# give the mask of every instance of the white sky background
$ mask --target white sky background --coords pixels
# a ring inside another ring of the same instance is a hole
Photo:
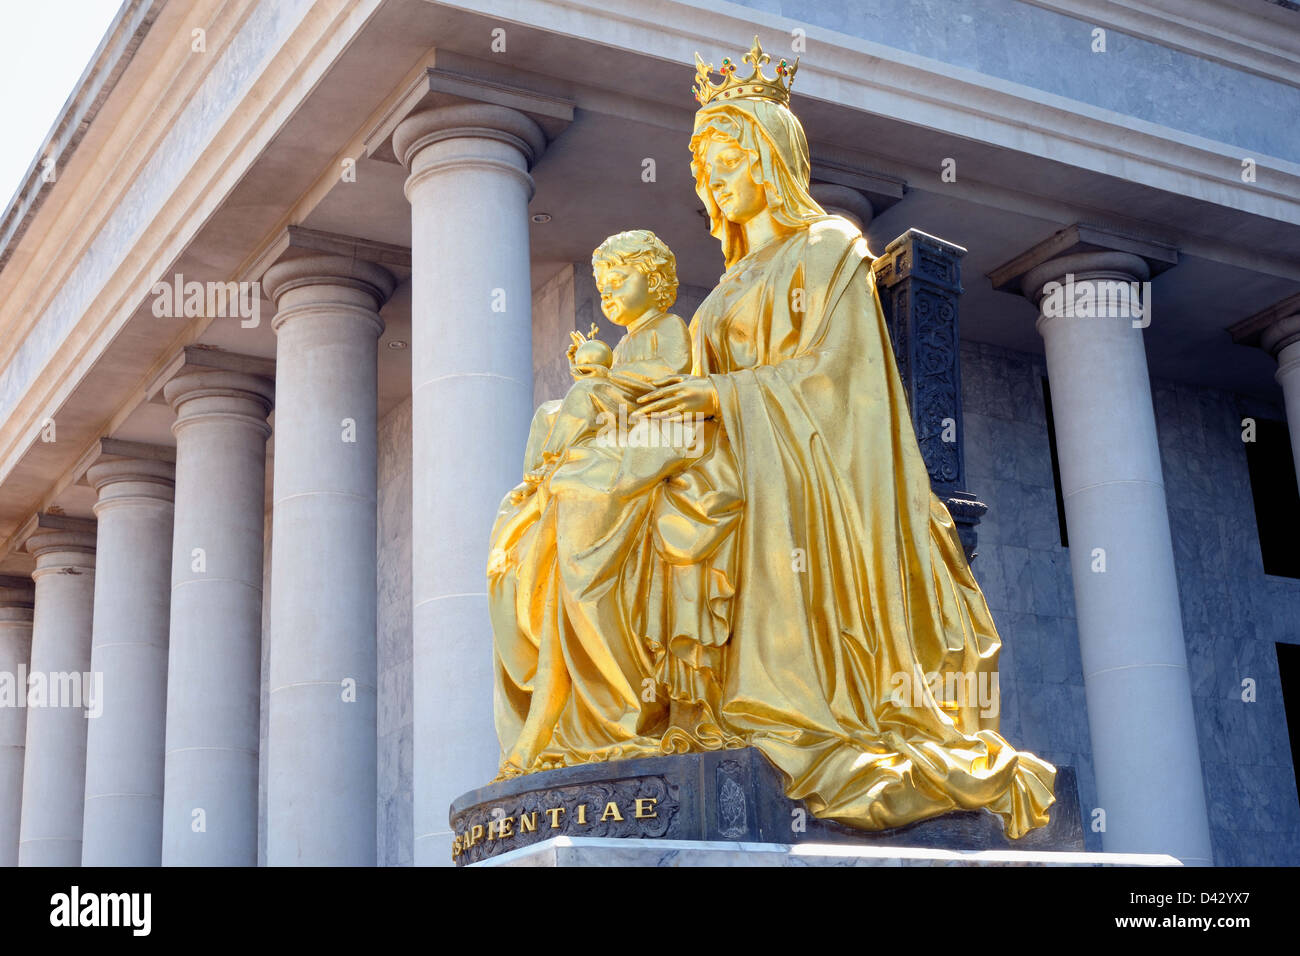
[[[0,0],[0,132],[0,214],[23,181],[30,165],[44,145],[47,136],[120,7],[120,0]]]

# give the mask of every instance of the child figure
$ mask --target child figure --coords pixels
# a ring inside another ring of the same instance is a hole
[[[535,416],[525,454],[525,486],[530,493],[571,446],[598,433],[602,427],[618,421],[620,406],[625,408],[623,421],[637,406],[637,398],[655,389],[671,376],[690,374],[692,363],[690,337],[683,319],[666,311],[674,303],[678,285],[673,252],[649,230],[632,230],[608,237],[592,254],[593,274],[601,295],[601,310],[610,321],[628,329],[611,353],[599,340],[585,339],[575,331],[568,354],[575,383],[562,401],[543,403]]]
[[[628,329],[612,352],[604,343],[576,334],[568,353],[575,382],[563,400],[542,404],[534,419],[525,459],[525,481],[510,495],[516,506],[528,498],[574,445],[591,439],[619,418],[619,406],[625,406],[622,422],[637,408],[637,399],[677,376],[689,374],[692,366],[690,337],[684,320],[666,310],[674,303],[678,286],[674,254],[649,230],[634,230],[610,236],[593,253],[593,273],[601,295],[601,309],[609,320]],[[519,737],[502,762],[502,778],[532,771],[549,743],[572,685],[560,649],[542,642],[529,710]]]

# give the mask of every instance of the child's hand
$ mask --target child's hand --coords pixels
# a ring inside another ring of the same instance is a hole
[[[603,365],[589,364],[571,364],[571,373],[576,380],[595,377],[604,377],[609,375],[609,369]]]
[[[577,331],[570,331],[572,341],[566,352],[570,365],[571,373],[575,379],[580,379],[600,375],[609,371],[603,366],[577,362],[575,356],[578,348],[589,341]]]
[[[567,357],[571,365],[574,363],[574,358],[577,348],[586,341],[586,338],[576,331],[570,331],[571,343],[566,352]]]

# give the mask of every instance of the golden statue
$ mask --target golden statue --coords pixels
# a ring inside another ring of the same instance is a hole
[[[989,808],[1013,838],[1048,822],[1056,768],[1009,745],[998,733],[996,670],[1000,640],[946,508],[931,491],[882,315],[865,239],[848,220],[826,213],[809,195],[810,159],[803,129],[787,105],[796,64],[780,61],[771,80],[756,37],[745,78],[725,59],[719,84],[701,62],[694,90],[700,103],[690,144],[697,189],[725,255],[726,271],[690,322],[690,374],[673,371],[671,360],[618,380],[575,364],[580,416],[617,414],[633,425],[674,422],[679,441],[604,440],[586,424],[548,442],[561,403],[546,403],[535,422],[525,481],[505,498],[493,534],[488,577],[495,641],[495,709],[504,776],[595,761],[752,745],[782,771],[788,797],[803,800],[815,815],[864,829],[888,829],[958,809]],[[640,300],[667,287],[663,257],[625,250],[614,260]],[[602,283],[602,307],[617,308],[615,293]]]

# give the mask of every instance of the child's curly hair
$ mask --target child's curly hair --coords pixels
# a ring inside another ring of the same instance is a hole
[[[592,254],[593,274],[600,264],[632,265],[647,276],[649,290],[660,310],[666,311],[675,301],[679,283],[676,272],[675,255],[652,231],[642,229],[621,232],[606,238]]]

